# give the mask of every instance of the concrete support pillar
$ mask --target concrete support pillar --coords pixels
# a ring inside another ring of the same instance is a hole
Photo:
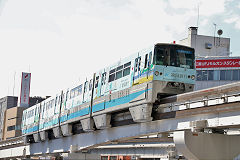
[[[101,159],[100,155],[92,153],[64,153],[62,154],[63,160],[99,160]]]
[[[107,114],[101,114],[103,115],[94,116],[93,118],[97,129],[101,129],[110,128],[111,126],[110,122],[111,120],[111,115]]]
[[[187,130],[185,131],[178,131],[174,132],[174,141],[177,151],[181,153],[189,160],[230,160],[237,156],[240,152],[239,143],[240,145],[240,136],[219,134],[207,133],[200,132],[196,133],[189,131],[191,130]]]
[[[53,130],[54,136],[55,138],[59,138],[63,136],[62,135],[61,129],[58,125],[58,127],[54,127]]]
[[[82,127],[84,131],[89,132],[90,131],[94,131],[94,120],[91,118],[87,118],[82,120],[81,121]]]
[[[133,119],[134,122],[147,122],[152,120],[151,113],[152,115],[152,104],[141,104],[143,105],[139,105],[134,107],[129,108],[129,110]]]
[[[61,125],[61,129],[63,136],[68,136],[72,135],[72,124],[63,124],[65,125]]]
[[[33,137],[35,142],[40,142],[41,138],[40,140],[40,136],[39,132],[35,133],[34,132]]]
[[[40,131],[40,137],[41,141],[44,141],[48,139],[48,132],[46,131]]]

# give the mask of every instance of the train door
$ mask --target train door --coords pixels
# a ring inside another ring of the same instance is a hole
[[[101,73],[97,72],[95,76],[95,79],[93,87],[94,91],[93,92],[93,100],[98,97],[100,97],[100,96],[101,92],[100,94],[101,89],[100,91],[101,83],[100,85],[101,79]]]
[[[152,56],[152,51],[150,52],[145,54],[144,67],[144,72],[146,73],[145,76],[146,74],[146,79],[149,80],[151,75],[150,74],[151,70]]]
[[[105,95],[106,85],[106,80],[107,72],[104,71],[102,74],[101,83],[101,87],[100,91],[101,89],[100,93],[101,91],[101,96],[104,96]]]
[[[89,87],[89,82],[86,80],[84,84],[83,97],[83,103],[87,102],[88,98],[88,95],[89,91],[88,93]]]
[[[93,85],[93,81],[94,75],[93,78],[89,79],[91,80],[86,80],[84,84],[83,97],[83,103],[88,102],[92,101],[91,100]]]
[[[134,72],[133,81],[133,85],[140,83],[139,82],[140,74],[141,60],[141,56],[139,56],[135,59]]]

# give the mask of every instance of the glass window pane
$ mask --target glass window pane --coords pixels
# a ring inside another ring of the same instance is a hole
[[[109,74],[111,74],[115,72],[115,69],[112,69]]]
[[[111,74],[109,77],[109,82],[111,82],[115,80],[115,74]]]
[[[213,70],[209,70],[208,73],[208,80],[213,80]]]
[[[197,71],[197,81],[201,81],[202,79],[202,71]]]
[[[124,68],[130,66],[131,64],[131,62],[127,62],[129,63],[124,64]]]
[[[122,69],[123,67],[123,65],[120,66],[116,68],[118,69],[115,71],[118,71]]]
[[[222,70],[221,72],[220,70],[220,80],[226,80],[226,70]]]
[[[239,80],[239,70],[233,70],[233,80]]]
[[[123,75],[124,76],[126,76],[130,74],[130,67],[129,67],[125,69],[124,68]]]
[[[119,70],[116,74],[116,79],[118,79],[122,77],[122,69],[120,72]]]
[[[232,80],[232,70],[226,70],[226,80]]]
[[[214,80],[220,80],[219,76],[220,72],[217,70],[216,70],[212,73],[214,74],[213,77]]]
[[[208,72],[206,71],[202,71],[202,80],[205,81],[207,80]]]

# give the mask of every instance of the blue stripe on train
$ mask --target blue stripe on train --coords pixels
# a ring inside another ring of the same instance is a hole
[[[78,117],[86,115],[90,113],[89,109],[90,111],[90,107],[86,107],[88,108],[85,108],[76,112],[69,114],[68,119],[67,117],[68,120]]]
[[[127,103],[133,100],[150,89],[146,90],[144,90],[133,93],[128,95],[128,96],[115,99],[112,100],[105,103],[106,102],[104,102],[97,104],[92,107],[92,112],[96,112],[104,109],[106,108],[110,108],[116,106]],[[86,115],[90,113],[90,108],[88,107],[86,108],[85,108],[76,112],[72,113],[67,116],[67,115],[60,117],[60,122],[62,122],[73,119],[74,118]],[[40,124],[40,129],[44,128],[49,127],[58,123],[58,118],[57,118],[43,124]],[[39,129],[38,126],[34,126],[34,127],[28,129],[22,132],[28,133],[37,131]],[[106,107],[104,108],[104,103]]]
[[[150,90],[149,88],[148,90],[144,90],[140,91],[130,94],[127,96],[111,100],[111,101],[106,102],[106,103],[104,102],[98,104],[97,105],[93,105],[92,110],[92,112],[96,112],[104,109],[109,108],[123,104],[124,104],[128,103],[136,98],[147,91]],[[105,107],[104,104],[104,103],[105,103]]]

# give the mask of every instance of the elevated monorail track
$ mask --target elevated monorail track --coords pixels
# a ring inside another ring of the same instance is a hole
[[[75,132],[75,135],[53,139],[37,143],[30,144],[30,155],[39,154],[68,152],[74,147],[77,151],[95,148],[95,147],[108,144],[126,142],[136,142],[146,141],[146,139],[142,139],[139,137],[156,134],[165,133],[171,133],[175,131],[190,129],[197,131],[203,129],[223,129],[240,128],[240,82],[203,90],[186,93],[168,97],[161,99],[160,104],[156,104],[153,108],[152,116],[153,118],[152,122],[138,123],[134,122],[129,111],[125,110],[122,112],[116,112],[111,115],[111,123],[112,127],[102,130],[97,130],[90,132]],[[24,145],[22,137],[17,137],[15,140],[13,139],[6,141],[0,142],[0,150],[2,150],[13,147]],[[16,145],[17,140],[19,143]],[[167,140],[171,140],[167,138]],[[161,141],[154,139],[157,141]]]

